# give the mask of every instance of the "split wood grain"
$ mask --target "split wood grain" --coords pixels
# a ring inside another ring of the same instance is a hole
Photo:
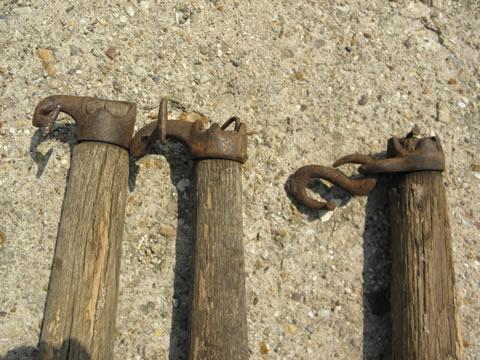
[[[209,160],[198,160],[196,168],[196,226],[194,264],[194,280],[191,313],[190,348],[190,360],[248,360],[247,315],[245,292],[245,275],[243,238],[241,164],[231,160]]]
[[[449,224],[445,189],[441,172],[431,171],[394,175],[394,184],[390,199],[391,213],[392,269],[391,301],[392,305],[392,360],[403,360],[459,359],[462,347],[458,311],[455,300],[455,280],[453,263],[451,230]]]
[[[55,359],[70,360],[82,359],[101,360],[108,360],[113,358],[113,341],[115,329],[122,238],[127,191],[129,164],[128,151],[118,146],[96,142],[82,142],[74,147],[67,183],[57,238],[40,340],[40,359],[45,360]]]

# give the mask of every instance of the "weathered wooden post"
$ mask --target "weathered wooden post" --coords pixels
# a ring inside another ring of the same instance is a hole
[[[451,231],[449,223],[445,189],[443,182],[442,172],[445,168],[444,154],[438,138],[433,137],[417,139],[414,130],[402,139],[393,138],[388,141],[387,159],[375,160],[369,156],[356,154],[347,156],[337,161],[334,166],[350,163],[362,164],[358,171],[366,176],[360,179],[349,179],[338,170],[315,165],[299,169],[292,177],[291,193],[301,203],[310,207],[332,209],[334,204],[317,202],[306,195],[305,188],[311,178],[325,179],[345,189],[355,195],[365,195],[374,188],[378,175],[391,174],[392,180],[390,194],[390,220],[392,251],[392,273],[391,294],[392,316],[392,360],[460,359],[462,347],[458,311],[455,300],[455,280],[453,264]]]
[[[232,118],[223,125],[213,124],[206,130],[201,122],[172,121],[167,119],[167,103],[163,99],[161,103],[158,122],[151,123],[139,131],[132,142],[131,151],[135,158],[146,154],[151,146],[158,140],[164,143],[167,137],[173,137],[183,142],[196,162],[195,178],[196,190],[196,219],[194,253],[194,273],[190,330],[190,360],[244,360],[248,358],[247,319],[242,221],[242,199],[241,164],[247,160],[247,138],[245,125],[236,118]],[[231,123],[235,124],[234,131],[225,131]]]
[[[449,222],[445,189],[441,172],[428,170],[398,174],[392,178],[393,183],[390,193],[390,218],[392,253],[392,274],[391,295],[392,317],[392,360],[423,359],[459,359],[462,347],[460,329],[455,299],[455,279],[453,263],[451,232]],[[430,143],[431,151],[436,152],[443,157],[443,149],[434,147],[436,139],[413,139],[405,139],[404,145],[407,152],[412,153],[421,141]]]
[[[136,105],[132,103],[73,96],[51,96],[42,100],[35,109],[33,124],[38,127],[42,127],[45,134],[49,132],[59,113],[64,112],[76,120],[78,145],[74,146],[58,232],[39,345],[40,359],[78,359],[105,360],[112,359],[117,301],[122,238],[129,168],[128,148],[132,137],[136,113]]]

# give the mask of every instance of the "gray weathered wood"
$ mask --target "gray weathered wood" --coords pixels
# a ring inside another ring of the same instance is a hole
[[[392,315],[392,360],[403,360],[459,359],[461,351],[461,337],[455,298],[455,280],[452,255],[451,233],[448,217],[446,196],[441,172],[431,171],[394,175],[394,185],[391,195],[392,282],[391,289]]]
[[[129,166],[127,150],[115,145],[93,142],[82,142],[74,147],[58,233],[40,340],[40,356],[41,360],[60,359],[78,359],[107,360],[112,358],[117,301],[122,238]]]
[[[247,315],[245,292],[245,278],[242,224],[242,204],[241,163],[229,160],[199,160],[196,169],[196,202],[197,200],[193,296],[191,312],[190,360],[248,360]]]

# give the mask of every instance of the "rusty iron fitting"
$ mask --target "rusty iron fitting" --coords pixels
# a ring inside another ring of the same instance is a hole
[[[45,137],[51,130],[58,117],[60,112],[66,113],[74,119],[76,123],[76,136],[78,141],[90,141],[103,142],[117,145],[122,147],[128,149],[133,135],[136,112],[136,104],[130,102],[107,100],[90,97],[62,95],[54,95],[45,98],[39,102],[35,109],[33,117],[33,125],[42,129],[42,133]]]
[[[167,137],[177,139],[185,145],[194,159],[227,159],[244,163],[247,159],[247,142],[246,125],[236,117],[231,118],[221,126],[216,123],[212,124],[207,130],[204,125],[200,120],[193,122],[178,120],[168,120],[167,100],[163,99],[160,102],[159,112],[157,121],[151,123],[142,128],[135,134],[130,147],[130,151],[133,156],[137,158],[141,157],[148,153],[154,144],[158,141],[165,145]],[[231,131],[226,130],[233,123],[235,128]]]
[[[319,165],[308,165],[300,168],[291,176],[288,186],[288,190],[292,197],[301,204],[312,209],[322,209],[333,210],[336,206],[332,201],[322,202],[315,200],[308,195],[306,190],[311,180],[316,179],[325,180],[356,196],[368,195],[375,187],[380,175],[414,172],[419,171],[445,171],[445,157],[438,137],[416,138],[418,131],[415,127],[405,138],[399,138],[393,137],[388,140],[386,158],[376,159],[370,155],[358,154],[347,155],[334,162],[333,168]],[[350,178],[336,168],[345,164],[360,164],[358,171],[363,176],[359,178]]]
[[[299,168],[292,176],[288,184],[288,190],[292,197],[301,204],[312,209],[319,210],[323,209],[332,210],[336,207],[335,203],[331,201],[321,202],[314,199],[308,195],[306,190],[311,180],[316,179],[326,180],[339,187],[355,195],[366,195],[374,188],[377,182],[377,177],[367,177],[356,179],[348,178],[344,173],[337,169],[318,165],[309,165]]]

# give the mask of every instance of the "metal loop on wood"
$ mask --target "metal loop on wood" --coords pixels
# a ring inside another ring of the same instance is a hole
[[[302,204],[313,209],[327,209],[332,210],[336,206],[331,202],[320,202],[308,196],[306,189],[310,180],[315,178],[326,180],[354,195],[366,195],[373,190],[380,175],[412,172],[417,171],[443,171],[445,167],[445,157],[438,137],[416,138],[418,131],[415,127],[406,137],[401,139],[394,137],[388,140],[387,157],[383,159],[374,159],[371,155],[357,154],[347,155],[337,160],[331,168],[318,165],[310,165],[300,168],[292,175],[289,187],[290,194]],[[342,172],[335,168],[345,164],[360,164],[358,171],[365,177],[356,179],[349,178]]]
[[[131,144],[130,151],[133,156],[138,158],[148,153],[153,145],[158,141],[165,144],[167,136],[181,141],[188,149],[193,158],[198,159],[227,159],[244,163],[247,159],[247,137],[245,124],[240,122],[239,117],[233,117],[228,120],[221,126],[216,123],[212,124],[207,130],[200,120],[193,122],[174,120],[168,120],[168,116],[167,101],[163,98],[160,103],[159,115],[157,121],[149,124],[138,131],[134,137]],[[226,130],[233,122],[235,124],[233,132]]]
[[[235,123],[234,129],[235,131],[239,131],[241,124],[240,120],[238,117],[234,116],[229,119],[221,126],[221,130],[226,130],[231,123]]]

